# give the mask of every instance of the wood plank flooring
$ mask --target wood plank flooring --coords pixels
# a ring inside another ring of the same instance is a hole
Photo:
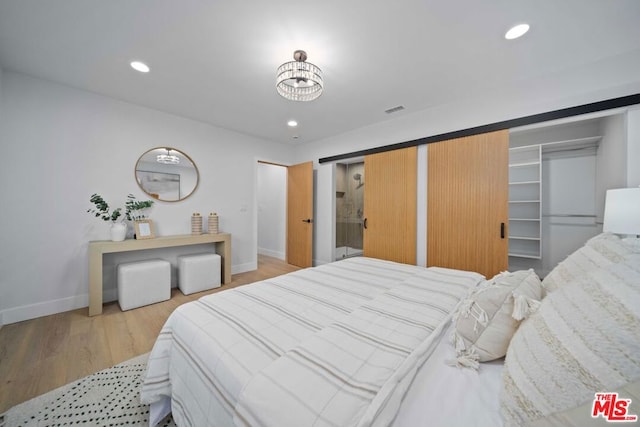
[[[104,304],[102,316],[89,317],[87,308],[67,312],[3,326],[0,330],[0,414],[15,405],[85,376],[150,351],[161,328],[170,314],[178,306],[206,295],[294,271],[299,269],[278,259],[259,255],[258,260],[258,270],[234,275],[231,283],[212,291],[207,291],[185,296],[177,289],[172,289],[172,298],[168,301],[128,311],[122,312],[116,302]]]

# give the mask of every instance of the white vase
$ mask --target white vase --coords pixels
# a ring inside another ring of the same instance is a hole
[[[111,236],[111,240],[114,241],[121,241],[125,240],[127,229],[127,225],[123,222],[114,222],[116,223],[112,223],[112,225],[110,229]]]

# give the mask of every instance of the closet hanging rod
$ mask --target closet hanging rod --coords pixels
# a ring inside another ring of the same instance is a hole
[[[544,150],[543,148],[542,155],[543,157],[546,156],[552,155],[558,153],[575,151],[588,150],[592,150],[598,146],[592,145],[591,146],[577,147],[571,147],[557,148]]]
[[[596,215],[584,214],[544,214],[543,217],[568,217],[587,218],[597,218],[597,216]]]

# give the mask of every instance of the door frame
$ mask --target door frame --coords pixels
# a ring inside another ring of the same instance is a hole
[[[336,183],[337,175],[337,164],[341,164],[364,163],[365,156],[358,156],[331,163],[331,195],[332,193],[331,203],[331,262],[336,262],[337,236],[337,200],[336,191],[337,181]],[[314,237],[314,243],[315,241],[315,235]]]
[[[253,204],[254,208],[252,214],[253,239],[252,246],[252,252],[255,253],[255,261],[253,267],[255,271],[258,267],[258,190],[258,171],[259,163],[264,163],[287,168],[288,175],[288,168],[304,162],[298,162],[280,161],[271,159],[267,160],[262,156],[254,156],[253,179]],[[313,219],[312,228],[312,267],[316,261],[313,257],[315,251],[316,217],[316,205],[315,201],[316,187],[316,172],[314,167],[312,170],[312,181],[313,179],[312,194],[313,208],[312,213]],[[285,192],[288,204],[288,184],[285,182]],[[288,258],[288,244],[285,250],[285,263]],[[285,241],[287,238],[287,232],[285,229]]]
[[[252,220],[253,234],[252,251],[255,255],[255,266],[254,270],[257,270],[258,266],[258,190],[258,164],[261,163],[271,164],[277,166],[281,166],[286,168],[296,163],[285,161],[281,161],[273,159],[268,159],[263,156],[254,156],[253,179],[253,205],[254,207],[252,215],[253,215]],[[286,191],[286,182],[285,184],[285,193]],[[285,239],[286,237],[286,229],[285,231]],[[286,249],[285,251],[285,259],[286,257]]]

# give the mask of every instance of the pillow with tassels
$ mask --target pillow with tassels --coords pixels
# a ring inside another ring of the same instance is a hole
[[[455,330],[453,334],[453,339],[457,358],[449,364],[477,369],[480,362],[485,362],[497,359],[505,356],[510,340],[517,329],[521,320],[527,317],[536,310],[542,298],[542,286],[539,276],[531,269],[511,273],[507,272],[501,273],[486,282],[461,303],[454,317]]]

